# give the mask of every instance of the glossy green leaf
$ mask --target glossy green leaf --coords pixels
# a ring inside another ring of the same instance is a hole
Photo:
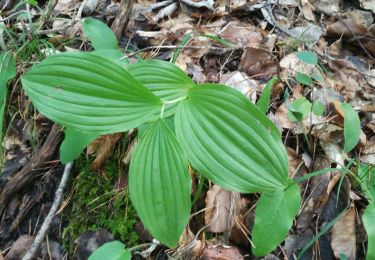
[[[309,86],[312,85],[313,81],[311,77],[304,73],[299,72],[297,73],[295,78],[298,83]]]
[[[187,100],[180,103],[175,113],[175,123],[177,136],[184,149],[193,168],[215,183],[226,189],[241,192],[255,192],[270,191],[276,188],[283,188],[287,184],[288,162],[285,148],[281,141],[280,133],[271,121],[241,93],[234,89],[215,84],[205,84],[190,89]]]
[[[16,72],[15,59],[13,55],[9,50],[8,52],[2,53],[0,55],[0,146],[1,156],[2,154],[2,147],[1,149],[2,139],[3,127],[5,108],[6,104],[7,90],[7,82],[16,76]],[[2,161],[2,155],[1,157],[0,161],[1,159]]]
[[[304,97],[300,97],[292,102],[289,106],[288,104],[288,114],[287,114],[289,121],[294,122],[301,121],[311,112],[312,106],[311,102],[309,101]]]
[[[296,56],[298,59],[307,64],[316,65],[318,64],[318,59],[317,55],[313,52],[309,51],[301,51],[297,53]]]
[[[298,213],[301,200],[299,185],[294,184],[285,190],[276,190],[272,192],[267,192],[262,194],[256,206],[255,221],[252,233],[252,241],[255,247],[253,250],[253,254],[257,256],[263,256],[268,254],[274,250],[285,238],[293,223],[293,220]]]
[[[110,61],[88,53],[68,53],[52,56],[35,66],[22,77],[23,87],[37,109],[50,119],[64,126],[84,132],[94,132],[98,134],[106,134],[126,131],[154,118],[158,117],[162,106],[160,99],[136,80],[120,66]]]
[[[324,112],[325,110],[325,108],[324,104],[319,101],[314,101],[312,105],[312,109],[313,113],[317,116],[321,116]]]
[[[130,251],[125,249],[125,245],[122,243],[118,241],[111,241],[113,242],[108,242],[104,244],[97,249],[89,256],[88,260],[102,260],[106,259],[111,260],[131,260],[131,253]]]
[[[145,132],[136,147],[132,156],[129,172],[129,189],[132,202],[142,222],[148,231],[158,240],[170,247],[175,247],[181,234],[188,223],[191,205],[190,196],[191,182],[188,170],[187,162],[183,151],[174,134],[167,125],[164,120],[158,120]]]
[[[91,42],[91,43],[95,50],[112,49],[117,49],[118,45],[116,37],[112,30],[104,23],[96,19],[92,18],[86,18],[82,21],[82,25],[83,33],[84,33],[86,37],[88,37]]]
[[[349,152],[356,146],[359,141],[361,129],[360,120],[358,114],[352,107],[352,106],[347,103],[342,103],[341,106],[342,111],[343,109],[344,115],[344,140],[345,138],[344,150],[345,152]]]
[[[82,152],[84,148],[86,148],[90,143],[96,139],[99,135],[94,133],[84,133],[80,131],[78,131],[72,128],[68,128],[65,132],[65,137],[60,147],[60,159],[61,163],[65,164],[74,160],[77,159]]]
[[[125,57],[124,53],[119,50],[120,49],[101,49],[103,50],[99,50],[91,52],[91,53],[106,59],[108,59],[119,65],[125,66],[129,63],[129,59],[126,57]]]
[[[375,201],[375,166],[370,164],[360,163],[358,165],[358,177],[360,181],[360,185],[363,193],[366,195],[367,199],[371,201]]]
[[[269,108],[270,102],[271,90],[272,86],[276,84],[279,80],[277,77],[272,77],[267,83],[256,105],[257,105],[260,110],[265,114],[266,114]]]
[[[367,253],[366,258],[367,260],[371,260],[375,259],[375,221],[374,223],[375,215],[375,203],[373,200],[366,208],[363,214],[362,218],[365,229],[367,233],[368,238]]]
[[[196,85],[180,68],[173,64],[165,61],[157,60],[147,60],[132,64],[127,67],[127,71],[135,78],[162,100],[162,101],[167,103],[165,110],[171,111],[179,103],[175,101],[186,98],[188,90]]]

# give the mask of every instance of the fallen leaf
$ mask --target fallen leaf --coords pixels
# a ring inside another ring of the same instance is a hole
[[[334,254],[337,259],[342,259],[343,254],[348,260],[352,260],[356,259],[356,241],[355,218],[355,213],[354,204],[352,203],[351,207],[342,215],[332,228],[332,234],[331,243]]]
[[[205,222],[206,225],[209,225],[208,228],[211,232],[218,233],[227,231],[231,229],[235,224],[235,218],[237,218],[240,212],[241,206],[241,201],[239,193],[226,190],[216,185],[214,185],[207,193],[206,199]]]
[[[254,47],[247,47],[244,52],[241,58],[239,68],[240,71],[245,72],[250,76],[257,79],[267,80],[271,78],[273,75],[277,74],[279,65],[277,59],[267,50],[262,49]]]
[[[92,169],[97,171],[98,170],[102,168],[106,160],[112,155],[113,151],[114,148],[117,142],[123,137],[123,133],[115,133],[117,134],[108,135],[104,135],[100,137],[95,140],[88,146],[87,150],[87,154],[92,154],[96,153],[96,157],[92,164],[91,165]]]
[[[202,254],[200,258],[202,260],[232,260],[237,259],[235,260],[240,260],[244,259],[237,247],[226,246],[218,245],[216,246],[208,247],[204,249]]]

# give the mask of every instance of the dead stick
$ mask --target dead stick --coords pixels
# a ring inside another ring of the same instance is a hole
[[[46,162],[52,158],[58,149],[62,136],[61,127],[56,124],[54,124],[46,140],[41,148],[37,152],[29,162],[19,171],[12,176],[2,189],[0,189],[0,216],[1,216],[5,207],[7,202],[11,199],[13,195],[19,192],[31,182],[38,177],[37,173],[39,172],[41,168],[45,167]]]
[[[69,178],[73,164],[73,162],[68,162],[70,163],[66,164],[64,170],[62,178],[57,190],[56,189],[55,198],[53,204],[39,231],[37,235],[30,248],[22,259],[23,260],[29,260],[33,259],[45,237],[50,227],[52,220],[61,204],[63,193],[64,190]]]
[[[119,5],[120,12],[112,24],[111,28],[114,32],[118,40],[120,38],[122,34],[128,23],[129,17],[133,6],[134,0],[122,0],[120,6]]]

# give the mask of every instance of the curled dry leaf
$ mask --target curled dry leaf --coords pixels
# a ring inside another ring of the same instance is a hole
[[[262,43],[264,38],[261,31],[254,26],[246,23],[242,23],[237,21],[232,21],[227,24],[220,32],[219,36],[224,39],[240,47],[244,47],[253,46],[257,47],[259,46],[263,46]]]
[[[97,170],[101,169],[105,161],[112,155],[113,151],[114,148],[117,142],[123,137],[123,133],[115,133],[117,134],[105,135],[98,138],[89,145],[87,149],[87,154],[92,154],[96,153],[96,157],[91,166],[93,170]]]
[[[226,190],[216,185],[214,185],[207,193],[206,199],[205,222],[206,225],[209,225],[208,228],[211,232],[218,233],[227,231],[231,229],[235,225],[235,221],[238,217],[240,213],[241,207],[241,199],[239,193]]]
[[[196,238],[190,229],[188,225],[181,235],[178,244],[179,246],[174,253],[173,256],[174,259],[187,259],[187,258],[191,259],[200,256],[206,246],[206,242],[198,239]]]
[[[226,85],[238,90],[243,94],[248,97],[248,99],[255,103],[256,99],[256,94],[258,86],[258,83],[245,74],[245,73],[237,71],[234,71],[234,72],[223,74],[220,82]]]
[[[277,74],[279,65],[277,60],[272,53],[265,49],[254,47],[247,47],[244,52],[242,56],[240,61],[239,70],[247,73],[248,75],[258,79],[269,80],[273,75]]]
[[[352,204],[350,208],[340,218],[334,225],[332,229],[331,245],[335,256],[338,259],[342,259],[342,255],[345,255],[347,260],[354,260],[356,257],[356,241],[355,218],[355,213],[354,204]]]
[[[319,207],[322,200],[327,198],[325,196],[330,179],[330,171],[322,174],[312,177],[310,181],[309,188],[310,194],[307,200],[304,204],[303,208],[297,219],[297,228],[302,229],[307,228],[311,223],[313,217]],[[330,167],[330,162],[327,158],[317,157],[314,163],[313,167],[313,171],[318,171]]]
[[[205,260],[234,260],[232,259],[240,260],[244,259],[237,247],[224,246],[222,245],[218,245],[216,246],[208,247],[203,250],[203,253],[200,259]]]

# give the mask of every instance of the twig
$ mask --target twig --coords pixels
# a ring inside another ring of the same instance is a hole
[[[61,181],[55,194],[55,198],[53,202],[52,206],[39,231],[37,235],[30,248],[22,259],[23,260],[31,260],[33,259],[46,235],[46,234],[50,227],[52,220],[61,204],[63,193],[64,190],[69,178],[73,164],[73,162],[69,162],[65,167]]]

